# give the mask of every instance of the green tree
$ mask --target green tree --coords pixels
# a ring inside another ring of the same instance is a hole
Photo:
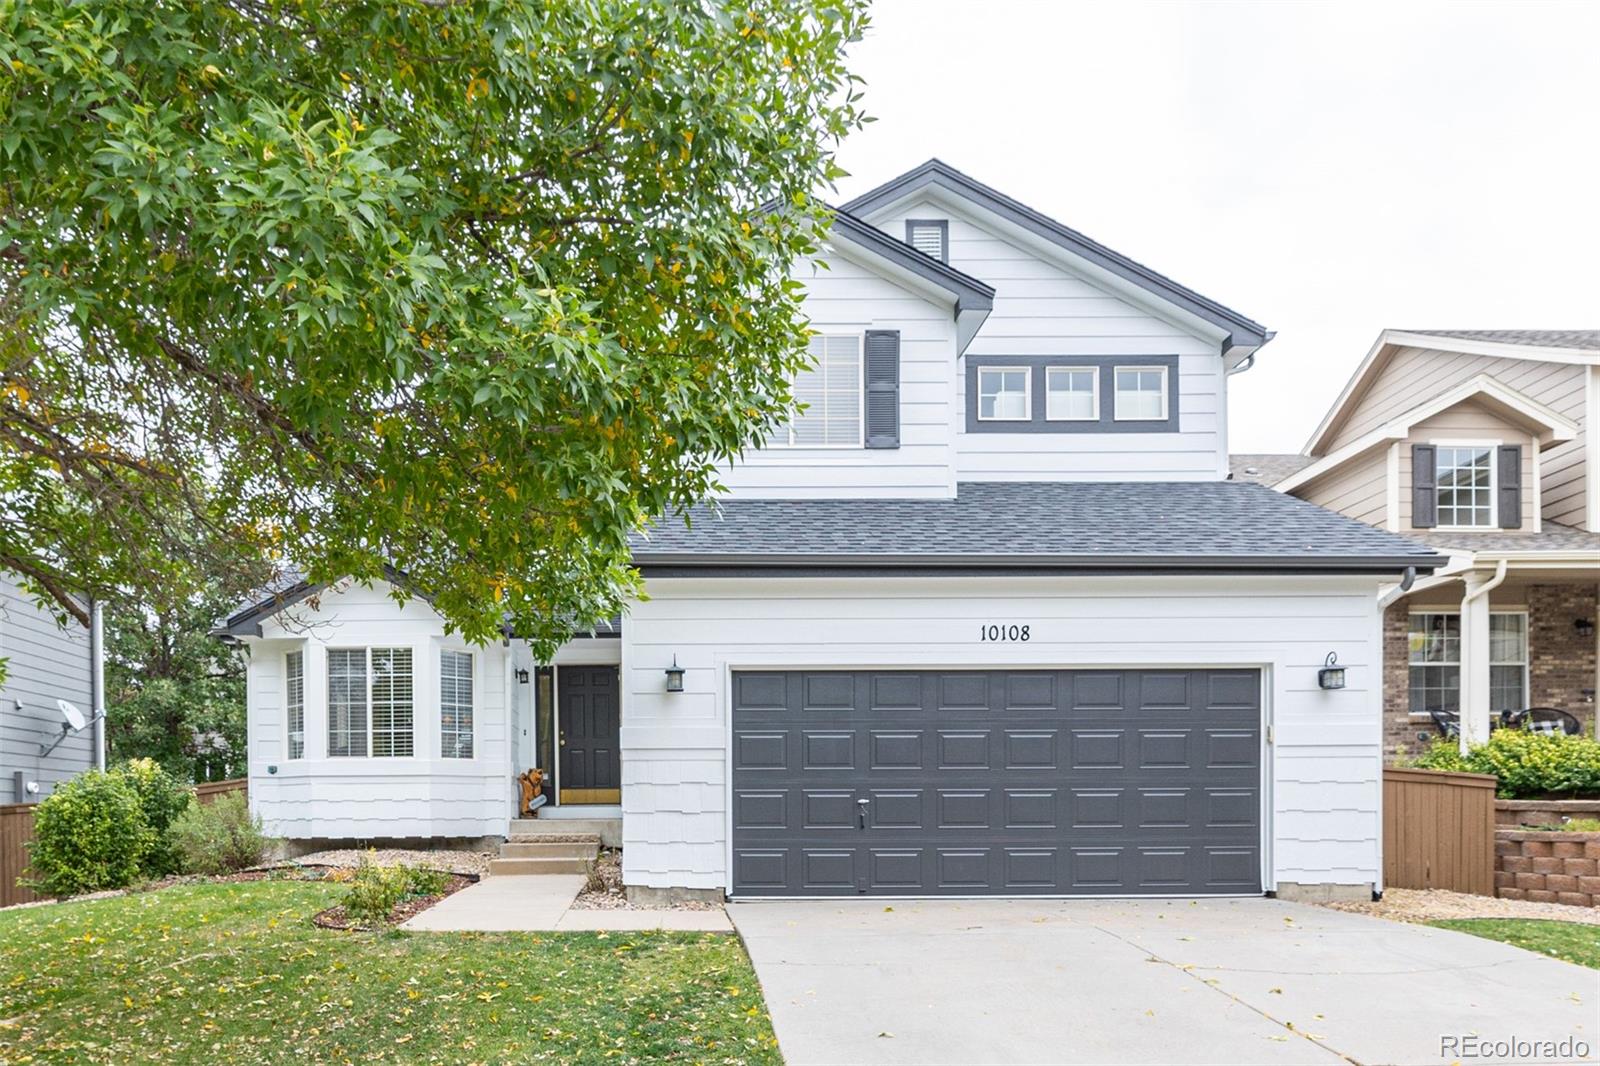
[[[193,570],[218,571],[194,546],[234,543],[296,561],[315,579],[380,578],[385,562],[401,568],[465,636],[488,640],[508,618],[547,652],[575,623],[607,616],[638,583],[628,564],[628,534],[715,491],[715,465],[765,438],[793,407],[787,380],[804,360],[805,325],[791,265],[817,248],[827,216],[814,194],[838,176],[833,147],[863,120],[843,51],[865,28],[864,0],[593,0],[589,2],[288,0],[26,0],[0,5],[0,561],[68,613],[79,613],[69,589],[151,588]]]
[[[107,744],[113,760],[152,759],[174,777],[187,781],[215,780],[244,774],[246,746],[245,663],[239,650],[208,635],[214,623],[239,603],[240,592],[221,582],[215,582],[191,598],[169,599],[155,608],[115,605],[105,613],[106,657]]]

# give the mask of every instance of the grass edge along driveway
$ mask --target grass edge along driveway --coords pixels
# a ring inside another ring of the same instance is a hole
[[[738,937],[728,934],[661,933],[483,934],[342,933],[314,928],[310,916],[337,901],[341,886],[325,883],[265,881],[190,885],[108,899],[0,911],[0,1060],[11,1063],[102,1062],[230,1063],[332,1061],[429,1063],[526,1062],[623,1063],[665,1061],[766,1064],[782,1062],[755,975]]]
[[[1493,919],[1444,919],[1427,922],[1432,926],[1459,931],[1502,942],[1540,954],[1594,969],[1600,969],[1600,925],[1578,923],[1544,919]]]

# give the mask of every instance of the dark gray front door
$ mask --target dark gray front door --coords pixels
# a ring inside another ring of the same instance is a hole
[[[1260,673],[1238,670],[779,672],[742,672],[733,674],[733,890],[738,895],[1168,895],[1260,893]]]
[[[559,767],[558,788],[559,802],[565,804],[620,803],[620,732],[619,671],[617,666],[562,666],[557,668],[556,686],[559,709]]]

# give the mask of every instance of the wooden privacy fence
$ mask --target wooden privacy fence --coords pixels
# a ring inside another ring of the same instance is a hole
[[[1495,804],[1496,778],[1492,775],[1393,768],[1383,770],[1383,847],[1385,887],[1439,889],[1494,896]]]
[[[27,843],[33,839],[35,804],[0,805],[0,906],[8,906],[41,898],[37,893],[17,883],[28,865]],[[195,787],[198,802],[210,804],[221,794],[237,791],[243,793],[248,789],[246,777],[228,780],[203,783]]]

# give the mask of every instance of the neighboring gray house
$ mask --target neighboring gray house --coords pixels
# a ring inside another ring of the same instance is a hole
[[[92,717],[100,671],[94,635],[75,621],[62,628],[50,613],[41,609],[11,575],[0,573],[0,659],[5,659],[5,676],[0,688],[0,803],[31,802],[47,796],[58,784],[103,761],[103,747],[98,747],[100,722],[62,737],[64,719],[56,701],[64,699],[79,709],[86,718]]]

